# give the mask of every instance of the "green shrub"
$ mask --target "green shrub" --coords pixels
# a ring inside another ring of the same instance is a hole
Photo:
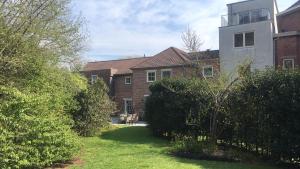
[[[173,137],[179,134],[188,139],[179,140],[176,146],[180,150],[197,151],[202,150],[197,141],[198,136],[206,136],[211,137],[210,132],[213,114],[219,111],[216,120],[217,123],[216,140],[226,145],[232,146],[270,158],[277,161],[281,160],[292,163],[299,163],[300,159],[300,93],[300,71],[277,71],[269,69],[265,71],[249,73],[239,78],[237,82],[227,90],[228,94],[218,100],[221,104],[218,108],[214,102],[216,95],[208,91],[215,91],[207,88],[209,84],[211,89],[216,86],[205,80],[197,79],[190,80],[184,79],[169,79],[156,82],[150,86],[151,94],[147,100],[146,105],[146,120],[148,121],[150,129],[158,136],[164,136]],[[220,91],[225,89],[217,88],[216,93],[222,93]]]
[[[46,95],[38,95],[22,93],[16,89],[1,86],[0,89],[0,166],[3,168],[40,168],[51,165],[55,162],[70,160],[79,149],[78,139],[75,133],[70,129],[69,120],[63,113],[57,112],[53,112],[49,109],[48,104],[49,97]]]
[[[110,120],[110,115],[114,112],[115,108],[115,104],[111,101],[108,95],[108,88],[103,80],[97,80],[96,82],[88,87],[87,91],[80,92],[77,96],[77,100],[80,108],[72,113],[75,123],[74,129],[81,135],[84,136],[92,136],[98,133],[102,127],[103,128],[108,127]]]
[[[145,112],[146,116],[146,120],[149,124],[150,129],[151,129],[155,135],[171,137],[176,134],[184,134],[189,133],[192,135],[207,135],[209,128],[209,118],[210,106],[212,103],[212,98],[210,94],[206,90],[207,85],[206,85],[205,81],[196,80],[178,79],[166,79],[161,81],[157,82],[150,86],[151,95],[147,99]]]
[[[230,113],[231,121],[236,124],[232,126],[233,133],[232,137],[228,139],[232,142],[238,143],[238,141],[244,143],[241,147],[251,151],[255,151],[260,154],[271,157],[277,160],[283,159],[288,160],[294,159],[300,161],[300,124],[300,71],[280,71],[268,70],[263,72],[257,72],[244,78],[236,89],[231,94],[228,98],[228,110]]]

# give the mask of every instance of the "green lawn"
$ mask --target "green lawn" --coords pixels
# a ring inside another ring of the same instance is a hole
[[[104,133],[99,137],[81,138],[84,145],[83,152],[80,158],[83,160],[83,165],[71,166],[72,169],[144,169],[275,169],[273,168],[260,165],[256,165],[233,163],[229,163],[208,161],[190,160],[173,157],[167,154],[167,149],[169,148],[169,144],[167,141],[156,138],[152,136],[147,128],[143,127],[120,127],[108,131]]]

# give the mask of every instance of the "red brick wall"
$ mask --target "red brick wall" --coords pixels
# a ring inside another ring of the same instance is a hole
[[[81,73],[85,76],[86,76],[86,77],[89,81],[90,83],[91,79],[91,75],[98,75],[98,77],[103,79],[104,81],[108,86],[109,88],[111,83],[111,78],[112,74],[111,73],[111,69],[107,69],[105,70],[99,70],[84,72]]]
[[[298,10],[298,11],[291,14],[279,16],[278,19],[278,27],[279,32],[282,32],[284,29],[284,32],[293,31],[300,31],[300,10]]]
[[[300,36],[298,35],[293,35],[295,36],[290,36],[280,37],[275,39],[276,55],[276,60],[275,58],[277,68],[281,68],[283,65],[283,60],[286,59],[294,59],[295,66],[299,68],[300,62]],[[279,32],[281,32],[300,31],[300,10],[299,10],[295,12],[287,15],[283,15],[278,17],[278,24]]]
[[[119,113],[123,113],[124,111],[124,98],[132,98],[132,84],[125,84],[125,77],[130,76],[132,77],[132,75],[124,75],[120,76],[114,76],[113,80],[114,82],[114,101],[116,102],[118,111]]]
[[[137,69],[133,70],[133,105],[135,113],[139,113],[143,112],[144,106],[144,96],[146,95],[150,95],[149,86],[152,84],[147,82],[147,70],[156,70],[156,80],[161,80],[161,70],[164,69],[171,69],[172,75],[170,76],[175,77],[181,76],[186,72],[186,68],[180,67],[174,67],[170,68],[157,68],[141,69]]]
[[[178,77],[182,76],[186,77],[190,77],[195,75],[195,69],[179,66],[180,67],[164,68],[159,68],[141,69],[137,69],[133,70],[133,88],[132,86],[133,94],[133,105],[135,113],[140,113],[144,111],[144,95],[150,95],[149,89],[150,83],[147,82],[147,70],[156,70],[156,80],[161,80],[161,70],[164,69],[171,69],[172,73],[172,77]],[[209,59],[205,60],[202,60],[200,65],[211,65],[214,67],[214,71],[215,75],[218,75],[220,70],[219,59]],[[200,70],[200,74],[202,73],[202,69],[200,68],[199,72]]]
[[[278,68],[281,68],[283,65],[283,60],[286,59],[294,59],[295,67],[299,67],[300,63],[300,37],[299,35],[297,36],[293,36],[281,37],[276,40],[275,39],[276,51],[276,64]]]
[[[112,81],[111,78],[112,74],[111,70],[105,70],[86,72],[82,73],[90,80],[91,75],[97,75],[102,78],[103,78],[105,82],[109,85],[112,92],[111,95],[114,101],[116,102],[119,114],[124,112],[124,98],[133,98],[133,103],[134,113],[140,113],[144,111],[144,95],[150,95],[149,89],[150,83],[147,82],[147,70],[156,70],[156,80],[161,80],[161,69],[171,69],[172,73],[171,74],[172,77],[177,77],[181,76],[188,77],[195,76],[195,72],[197,75],[201,75],[202,71],[202,67],[197,71],[189,67],[178,66],[176,67],[155,68],[145,69],[135,69],[132,74],[128,75],[114,75]],[[207,59],[201,61],[200,67],[207,65],[213,65],[214,69],[214,74],[217,75],[220,70],[219,59]],[[125,83],[125,76],[132,76],[132,85],[126,85]]]

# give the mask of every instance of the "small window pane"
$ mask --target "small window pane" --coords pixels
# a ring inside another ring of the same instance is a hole
[[[125,84],[131,84],[131,77],[125,77]]]
[[[206,77],[212,77],[213,75],[213,67],[204,67],[203,70],[203,76]]]
[[[162,78],[170,78],[171,76],[171,71],[162,71]]]
[[[254,46],[254,32],[249,32],[251,33],[245,33],[245,45],[248,46]]]
[[[241,33],[239,34],[235,34],[234,41],[235,47],[243,47],[243,34]]]
[[[284,69],[289,70],[290,69],[294,69],[294,60],[292,59],[287,59],[283,61],[283,65],[284,63],[283,67]]]
[[[148,82],[154,82],[156,79],[156,72],[149,72],[147,73],[148,79],[147,78]]]

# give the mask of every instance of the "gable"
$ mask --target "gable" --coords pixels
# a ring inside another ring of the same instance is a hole
[[[167,49],[152,57],[133,67],[131,68],[133,69],[148,68],[167,67],[182,65],[184,65],[190,62],[190,61],[188,58],[188,54],[183,51],[173,47],[171,47]]]

